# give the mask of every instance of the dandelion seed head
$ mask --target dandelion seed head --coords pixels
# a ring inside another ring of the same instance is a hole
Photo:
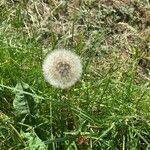
[[[46,80],[48,82],[52,85],[58,88],[59,88],[63,89],[68,88],[73,85],[78,81],[81,76],[82,72],[82,67],[81,62],[79,56],[78,56],[74,53],[70,51],[62,49],[58,49],[60,50],[55,50],[47,55],[47,56],[44,61],[43,66],[43,73]]]

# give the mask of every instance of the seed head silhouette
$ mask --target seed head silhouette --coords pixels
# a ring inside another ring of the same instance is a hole
[[[68,50],[62,49],[57,49],[47,55],[43,63],[43,73],[46,80],[49,83],[55,87],[59,88],[64,89],[68,88],[75,84],[80,78],[82,73],[82,67],[81,62],[79,56],[72,52]]]

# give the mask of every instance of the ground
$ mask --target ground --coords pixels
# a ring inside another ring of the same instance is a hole
[[[0,149],[18,150],[22,149],[31,150],[58,150],[85,150],[150,150],[150,4],[148,0],[54,0],[1,0],[0,3]],[[81,57],[83,68],[83,72],[81,80],[70,88],[65,90],[58,89],[48,84],[43,77],[42,68],[43,61],[47,53],[59,48],[64,48],[73,51]]]

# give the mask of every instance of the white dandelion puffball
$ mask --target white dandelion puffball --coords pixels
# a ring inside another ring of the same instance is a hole
[[[43,63],[43,73],[46,80],[48,82],[52,85],[58,88],[65,89],[70,87],[76,83],[80,78],[82,73],[82,67],[81,62],[79,56],[72,52],[68,50],[62,49],[57,49],[48,54],[45,59]]]

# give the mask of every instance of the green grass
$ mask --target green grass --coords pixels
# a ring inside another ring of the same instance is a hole
[[[150,30],[149,26],[150,8],[150,3],[145,0],[122,1],[114,0],[112,4],[104,0],[100,1],[95,0],[75,1],[74,2],[53,0],[51,1],[33,0],[13,1],[4,0],[0,2],[0,149],[18,150],[22,149],[31,150],[85,150],[150,150],[150,50]],[[48,84],[44,79],[42,72],[42,63],[47,53],[56,48],[66,48],[74,51],[81,57],[83,66],[83,74],[81,80],[75,85],[69,89],[65,90],[56,89]]]

